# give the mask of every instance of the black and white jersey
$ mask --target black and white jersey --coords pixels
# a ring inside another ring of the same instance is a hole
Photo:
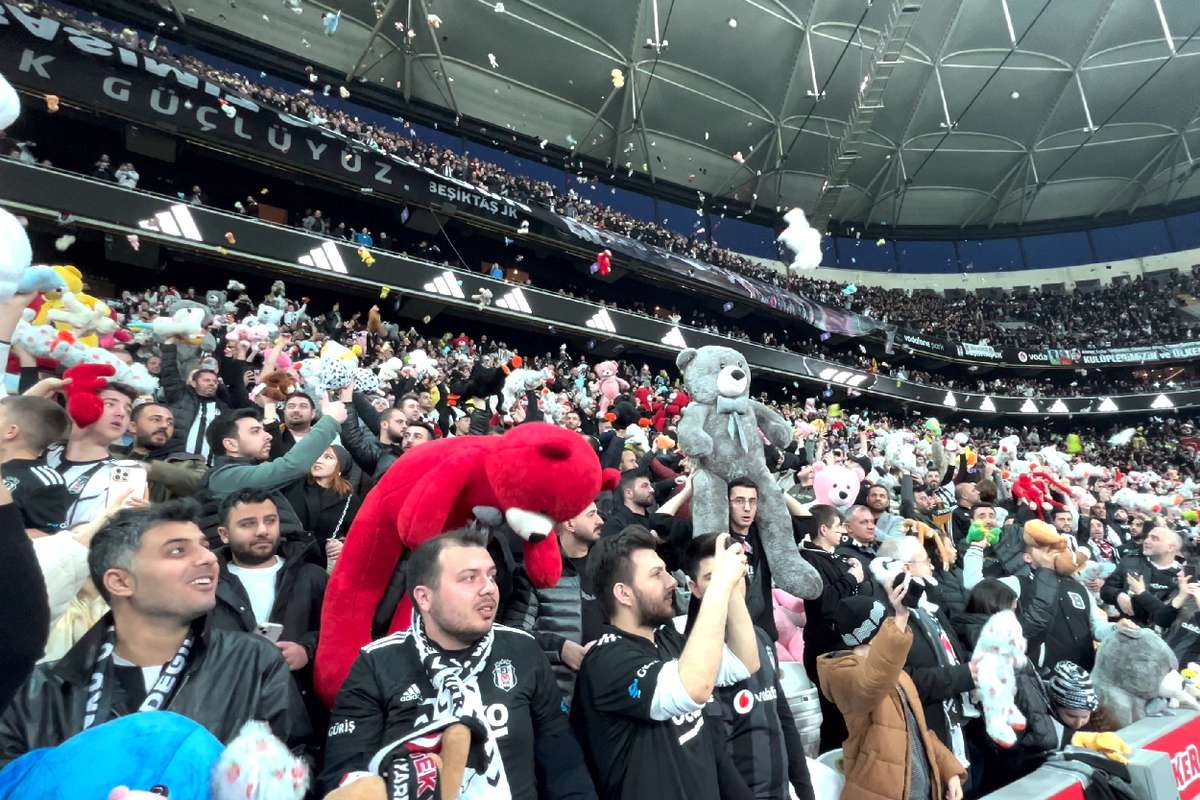
[[[87,522],[100,516],[110,504],[112,491],[110,483],[112,458],[105,458],[93,461],[77,462],[66,459],[64,449],[56,448],[48,451],[44,458],[45,464],[61,476],[72,499],[67,515],[66,526],[70,527]]]
[[[12,494],[15,505],[19,508],[26,528],[54,533],[67,527],[66,519],[73,500],[61,475],[42,461],[34,459],[19,459],[5,462],[0,469],[4,484]]]
[[[603,634],[585,657],[578,676],[570,720],[591,763],[600,796],[610,800],[621,798],[652,798],[656,800],[701,800],[719,797],[715,752],[724,743],[719,705],[711,700],[697,710],[660,719],[664,714],[655,707],[655,694],[663,669],[677,660],[684,649],[684,637],[667,625],[656,630],[654,642],[605,625]]]
[[[338,695],[331,714],[325,753],[325,765],[320,781],[325,791],[332,790],[349,773],[367,771],[374,755],[427,722],[437,694],[422,664],[409,632],[405,631],[377,640],[362,649]],[[537,800],[539,792],[535,769],[535,738],[570,732],[563,703],[551,666],[531,634],[496,624],[491,652],[477,679],[487,725],[496,739],[513,800]]]

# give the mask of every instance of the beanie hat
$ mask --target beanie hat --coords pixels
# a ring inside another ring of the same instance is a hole
[[[1054,705],[1070,709],[1094,711],[1099,707],[1099,701],[1094,689],[1089,673],[1071,661],[1061,661],[1055,666],[1046,683],[1050,700]]]
[[[340,445],[334,444],[329,446],[333,451],[337,459],[339,467],[339,473],[344,476],[349,472],[352,466],[352,461],[351,456],[347,449]]]
[[[886,614],[886,609],[883,604],[873,598],[861,596],[852,596],[842,601],[837,607],[835,613],[835,629],[847,647],[853,647],[868,644],[878,632]]]

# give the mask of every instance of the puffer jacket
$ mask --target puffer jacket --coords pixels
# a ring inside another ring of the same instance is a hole
[[[246,721],[253,719],[266,721],[274,734],[287,743],[301,742],[310,735],[309,724],[301,699],[279,650],[264,638],[247,634],[202,628],[176,690],[164,708],[194,720],[226,744],[234,738]],[[91,674],[113,619],[108,613],[59,661],[40,665],[17,693],[0,719],[0,767],[33,749],[56,746],[82,730]]]
[[[503,617],[504,624],[532,633],[552,666],[559,687],[568,705],[572,702],[576,675],[561,659],[562,645],[568,640],[580,644],[585,642],[585,629],[599,628],[603,621],[597,600],[583,590],[581,575],[570,559],[564,557],[562,574],[556,586],[547,588],[533,587],[523,569],[519,567],[514,574],[512,592],[506,605]]]
[[[965,771],[959,761],[926,726],[921,701],[915,686],[903,669],[912,641],[912,631],[899,631],[893,618],[888,617],[871,643],[869,653],[864,657],[847,650],[827,654],[816,660],[820,689],[843,712],[849,733],[843,748],[844,797],[859,800],[909,800],[911,771],[907,720],[900,692],[904,693],[919,729],[910,733],[921,738],[930,765],[930,780],[934,798],[944,797],[948,781],[953,776],[965,777]]]

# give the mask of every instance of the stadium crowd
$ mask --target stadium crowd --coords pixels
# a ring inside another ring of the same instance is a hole
[[[388,710],[397,698],[441,704],[440,656],[464,659],[466,680],[491,749],[476,769],[505,781],[512,796],[690,797],[816,797],[823,778],[808,757],[841,747],[846,796],[900,797],[895,786],[927,786],[934,797],[978,796],[1035,768],[1082,729],[1112,730],[1088,678],[1099,642],[1124,629],[1162,637],[1182,664],[1200,657],[1190,621],[1197,602],[1195,485],[1200,441],[1188,421],[1155,418],[1120,433],[1077,426],[1066,437],[1039,428],[940,427],[938,421],[849,410],[807,399],[763,396],[793,428],[789,446],[767,450],[773,484],[731,483],[730,541],[691,536],[691,467],[676,441],[687,389],[670,372],[630,363],[594,364],[566,347],[525,356],[490,336],[408,331],[377,313],[315,312],[279,282],[258,302],[238,284],[204,294],[162,286],[110,299],[135,337],[112,348],[156,378],[158,386],[100,382],[84,391],[14,344],[23,392],[0,403],[0,512],[11,516],[5,545],[18,563],[43,576],[50,615],[46,624],[5,627],[11,657],[33,651],[42,663],[24,683],[9,681],[0,723],[0,762],[139,709],[168,707],[228,742],[247,719],[261,719],[312,766],[320,793],[377,771],[395,789],[410,771],[371,756],[415,729],[412,716]],[[330,710],[314,695],[313,668],[327,583],[374,485],[430,441],[507,434],[541,421],[575,432],[620,479],[579,515],[556,526],[564,568],[558,587],[533,586],[505,529],[449,533],[419,547],[406,566],[418,627],[394,647],[366,648]],[[997,746],[980,715],[974,645],[991,614],[1016,606],[1033,665],[1020,674],[1017,702],[1029,723],[1013,747]],[[821,596],[802,602],[772,589],[756,518],[759,495],[784,494],[801,556],[822,576]],[[797,662],[820,692],[821,723],[798,717],[780,679]],[[1050,515],[1023,493],[1019,476],[1045,469],[1065,484]],[[1116,570],[1104,580],[1060,574],[1054,560],[1067,544]],[[907,774],[880,776],[854,754],[872,740],[910,758]],[[856,475],[852,496],[835,507],[815,476],[840,467]],[[188,307],[204,315],[204,324],[184,331],[155,327]],[[0,329],[13,329],[31,297],[18,295],[0,309]],[[91,417],[79,415],[80,390],[99,400]],[[881,696],[856,671],[881,670]],[[93,672],[112,687],[98,696],[87,688]],[[188,664],[178,686],[163,664]],[[627,382],[611,399],[603,383],[614,376]],[[19,559],[21,530],[37,561]],[[459,571],[485,576],[477,587],[458,581]],[[34,591],[8,612],[25,614]],[[968,537],[973,524],[995,537]]]
[[[256,81],[252,76],[210,65],[193,55],[175,56],[157,34],[147,40],[131,29],[111,30],[99,19],[79,19],[72,11],[32,2],[32,7],[135,49],[140,48],[240,94],[334,130],[378,152],[401,157],[500,195],[547,206],[552,210],[668,250],[725,267],[834,306],[844,307],[914,332],[957,341],[987,343],[995,347],[1056,348],[1141,345],[1193,340],[1198,323],[1178,312],[1186,296],[1200,296],[1200,277],[1181,273],[1153,281],[1140,278],[1086,292],[970,292],[964,297],[948,298],[934,292],[913,292],[864,286],[847,295],[847,285],[790,274],[720,247],[707,231],[686,237],[651,220],[637,219],[588,197],[572,188],[513,174],[500,166],[420,140],[412,127],[397,117],[395,126],[368,123],[331,98],[334,89],[310,72],[312,87],[293,92]],[[580,170],[577,183],[595,191],[602,186],[598,177],[589,178]]]

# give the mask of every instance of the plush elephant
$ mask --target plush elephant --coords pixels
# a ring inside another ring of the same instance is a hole
[[[792,428],[777,412],[749,397],[751,373],[744,357],[734,349],[708,345],[700,349],[686,348],[676,357],[691,401],[683,411],[678,428],[679,445],[689,456],[694,474],[691,513],[694,536],[729,530],[728,482],[746,477],[758,486],[759,503],[757,519],[759,534],[775,585],[800,598],[818,598],[823,586],[818,572],[800,556],[782,491],[778,490],[765,462],[761,430],[773,446],[783,449],[792,442]]]

